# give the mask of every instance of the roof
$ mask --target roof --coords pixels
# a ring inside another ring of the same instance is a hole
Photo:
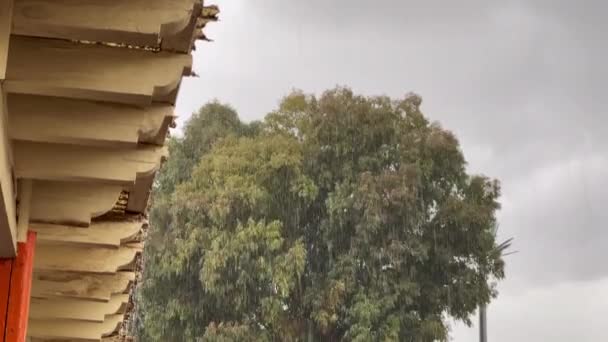
[[[202,31],[208,22],[217,20],[218,8],[193,0],[90,0],[83,2],[68,0],[9,0],[0,4],[0,125],[0,257],[11,257],[16,253],[16,242],[24,237],[28,229],[37,232],[28,337],[32,341],[100,341],[115,337],[131,306],[131,289],[136,281],[143,236],[148,226],[146,215],[147,202],[154,177],[167,155],[164,141],[174,120],[173,109],[182,78],[191,76],[194,40],[207,39]]]

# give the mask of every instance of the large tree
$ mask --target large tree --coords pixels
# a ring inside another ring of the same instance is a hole
[[[455,135],[428,121],[420,111],[421,98],[410,94],[401,99],[357,96],[348,88],[335,88],[318,97],[295,92],[284,98],[277,110],[269,114],[261,124],[250,126],[241,123],[233,112],[216,103],[212,120],[201,125],[200,115],[189,122],[185,133],[199,136],[189,145],[176,139],[174,150],[193,151],[178,177],[170,166],[164,170],[158,187],[165,191],[154,199],[151,219],[155,232],[147,248],[146,271],[140,307],[143,312],[142,338],[152,341],[238,341],[242,340],[299,341],[339,340],[356,341],[442,341],[448,337],[447,316],[467,322],[478,304],[489,302],[495,291],[486,278],[503,278],[503,265],[493,233],[499,188],[498,181],[467,174],[465,161]],[[234,125],[217,125],[230,117]]]

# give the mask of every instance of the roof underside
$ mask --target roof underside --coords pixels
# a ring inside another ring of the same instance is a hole
[[[202,29],[218,15],[217,7],[204,7],[201,0],[7,0],[0,4],[0,139],[0,257],[14,257],[17,242],[24,237],[28,229],[37,233],[28,335],[28,341],[99,341],[115,338],[131,307],[131,290],[138,277],[139,257],[142,250],[142,238],[147,227],[145,211],[154,176],[167,154],[163,145],[174,118],[173,109],[182,77],[191,75],[192,62],[191,53],[196,39],[205,39]]]

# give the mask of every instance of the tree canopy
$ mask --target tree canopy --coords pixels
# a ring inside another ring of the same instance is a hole
[[[487,303],[497,293],[486,277],[504,278],[504,266],[494,236],[500,191],[498,180],[466,173],[466,163],[456,137],[436,123],[429,122],[420,111],[421,98],[410,93],[401,99],[358,96],[349,89],[339,87],[316,96],[296,91],[286,97],[262,122],[244,124],[231,107],[215,102],[207,104],[187,122],[183,137],[170,140],[171,155],[156,183],[150,215],[152,230],[146,246],[144,280],[138,295],[138,332],[142,341],[445,341],[449,334],[448,317],[468,322],[479,303]]]

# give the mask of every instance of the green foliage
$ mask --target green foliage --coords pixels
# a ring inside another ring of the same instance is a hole
[[[467,322],[479,303],[487,303],[496,293],[486,279],[504,277],[504,265],[494,237],[495,218],[500,190],[497,180],[467,174],[458,142],[452,133],[426,120],[420,110],[421,99],[413,94],[396,101],[387,97],[362,97],[345,88],[335,88],[318,97],[296,92],[284,98],[277,110],[269,114],[263,122],[248,125],[241,123],[233,110],[216,102],[208,105],[189,121],[182,139],[171,140],[171,158],[158,179],[151,215],[153,230],[146,248],[146,269],[139,304],[141,321],[138,332],[143,341],[300,341],[307,340],[386,341],[446,341],[448,336],[447,316]]]
[[[246,324],[235,324],[231,323],[225,324],[221,323],[219,324],[211,323],[207,328],[201,342],[232,342],[236,341],[259,342],[265,342],[270,340],[268,336],[264,331],[257,330]]]

